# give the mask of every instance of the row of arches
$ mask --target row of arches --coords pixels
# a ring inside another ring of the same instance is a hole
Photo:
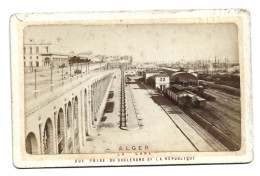
[[[27,154],[47,154],[80,153],[80,149],[81,145],[84,145],[84,139],[90,135],[90,131],[94,128],[98,120],[97,115],[98,110],[99,112],[100,105],[103,99],[109,83],[111,80],[112,75],[106,76],[97,81],[96,81],[86,88],[79,95],[81,96],[75,96],[70,100],[65,103],[63,107],[59,107],[54,113],[54,117],[48,117],[45,122],[39,123],[39,133],[35,129],[27,134],[25,141],[26,149]],[[81,144],[80,142],[81,137],[83,139]],[[80,113],[83,116],[79,116]],[[79,131],[81,126],[81,132]]]
[[[45,57],[43,60],[43,66],[48,67],[53,66],[57,67],[62,65],[64,65],[62,64],[67,65],[68,61],[68,58],[52,58],[52,59],[49,57]]]
[[[79,152],[79,134],[78,111],[78,98],[76,97],[72,99],[74,100],[68,102],[67,106],[66,117],[63,108],[60,108],[57,115],[57,130],[55,133],[54,128],[54,123],[52,119],[51,118],[47,118],[41,135],[42,137],[40,143],[42,143],[42,152],[44,154],[50,154],[59,153],[57,154],[65,153],[65,135],[67,135],[69,138],[67,142],[68,144],[68,150],[66,153],[74,153],[74,151]],[[39,146],[37,141],[36,136],[33,132],[31,132],[27,135],[26,140],[26,152],[29,154],[37,154],[41,152],[41,151],[38,151]],[[55,150],[55,143],[57,144],[57,153]],[[54,142],[55,138],[57,138],[56,142]],[[65,108],[66,110],[66,104],[65,106],[64,110]],[[73,101],[74,103],[71,102]],[[74,149],[75,146],[75,151]]]

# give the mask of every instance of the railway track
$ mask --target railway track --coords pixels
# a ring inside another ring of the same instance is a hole
[[[217,140],[205,130],[198,124],[187,115],[180,109],[176,106],[173,106],[161,105],[157,102],[169,117],[176,126],[184,135],[196,149],[198,152],[199,150],[195,144],[192,141],[179,126],[175,122],[169,114],[170,112],[174,112],[178,114],[197,134],[215,151],[228,151],[228,149]],[[143,87],[148,91],[151,96],[163,96],[159,94],[159,93],[152,89],[148,89],[142,84]],[[168,98],[167,101],[169,101]]]
[[[230,150],[234,151],[240,148],[241,142],[241,117],[240,100],[238,96],[230,95],[223,92],[211,89],[206,89],[205,92],[212,95],[216,97],[216,101],[212,102],[207,100],[207,106],[202,109],[189,109],[187,113],[192,118],[202,126],[217,139]],[[208,126],[212,126],[209,130]]]
[[[240,101],[238,97],[237,96],[235,101],[233,98],[231,103],[229,97],[234,97],[233,95],[229,95],[227,94],[224,96],[225,93],[220,92],[219,93],[223,95],[218,95],[216,92],[219,92],[217,91],[211,89],[206,91],[207,93],[212,94],[216,97],[216,101],[213,102],[209,101],[207,102],[207,106],[217,110],[222,113],[226,114],[226,117],[233,120],[233,121],[238,123],[241,124],[241,114]],[[224,99],[228,99],[228,101],[226,102],[222,100]],[[223,101],[220,101],[221,100]]]
[[[217,95],[213,95],[216,99],[214,102],[218,104],[219,107],[222,107],[222,109],[225,108],[223,109],[228,109],[226,108],[230,109],[235,112],[240,113],[241,109],[239,105],[238,107],[235,103],[227,101],[224,101],[223,98],[218,97]]]
[[[187,115],[183,112],[183,114],[179,114],[185,122],[191,126],[207,143],[216,151],[228,151],[228,149],[224,146],[211,135],[206,131],[198,124]],[[171,108],[175,111],[181,110],[175,106],[171,106]]]
[[[230,107],[230,105],[233,109],[240,110],[240,101],[239,97],[236,97],[232,95],[226,94],[220,91],[216,91],[211,89],[209,90],[206,89],[205,91],[204,89],[205,93],[208,93],[216,97],[218,100],[219,102],[219,103],[224,104]],[[222,100],[228,100],[226,101],[225,101]],[[220,100],[221,100],[223,101],[219,101]]]
[[[219,111],[226,115],[227,118],[231,119],[237,123],[241,124],[241,114],[239,113],[233,114],[235,113],[231,111],[227,108],[223,107],[219,107],[219,106],[214,104],[211,102],[207,102],[207,106],[213,108],[211,109],[216,109],[214,110]]]
[[[235,137],[234,132],[231,131],[229,127],[228,128],[226,124],[221,123],[221,121],[218,116],[214,115],[216,113],[210,112],[200,111],[196,110],[192,110],[192,112],[194,112],[198,114],[198,115],[207,119],[218,119],[213,122],[217,122],[215,123],[210,122],[212,123],[210,124],[214,126],[223,132],[227,134],[233,139],[238,142],[239,142],[239,139]]]
[[[216,93],[221,96],[222,95],[223,96],[227,96],[231,99],[239,99],[239,96],[234,95],[227,93],[224,92],[224,91],[216,89],[210,88],[209,89],[205,89],[206,91],[210,91],[211,92]]]
[[[214,101],[207,101],[209,104],[217,108],[217,109],[221,109],[219,110],[224,111],[229,112],[229,113],[234,115],[235,116],[240,116],[241,112],[241,109],[239,108],[233,108],[235,107],[231,106],[230,105],[225,103],[225,104],[220,101],[217,99]],[[240,120],[240,117],[239,118]]]
[[[214,136],[220,140],[221,140],[221,143],[231,150],[234,151],[238,150],[240,147],[241,142],[239,137],[234,135],[234,134],[225,124],[221,123],[222,122],[213,118],[217,117],[212,114],[214,113],[205,113],[205,111],[201,112],[200,111],[190,110],[189,113],[190,114],[193,116],[198,117],[200,117],[200,119],[204,119],[204,123],[203,125],[207,130],[208,126],[211,126],[213,128],[208,131],[211,132],[213,136]]]

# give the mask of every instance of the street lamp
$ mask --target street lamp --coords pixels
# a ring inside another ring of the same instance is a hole
[[[89,72],[89,65],[90,63],[89,62],[91,61],[88,61],[88,74]]]
[[[86,60],[86,74],[88,74],[88,60]]]
[[[63,78],[63,70],[64,66],[62,64],[62,87],[64,85]]]
[[[64,67],[62,65],[62,81],[63,79],[63,69]]]
[[[52,84],[52,76],[53,70],[53,66],[52,65],[50,66],[51,72],[51,86]]]
[[[81,78],[82,76],[82,62],[81,64]]]
[[[35,84],[34,93],[36,99],[38,95],[37,86],[37,78],[36,74],[37,70],[36,69],[34,70],[35,74]]]
[[[53,91],[53,77],[52,79],[53,75],[53,65],[51,63],[50,67],[51,71],[51,91]]]
[[[37,89],[37,87],[36,80],[37,82],[36,78],[36,74],[37,70],[35,68],[34,72],[35,70],[35,92]]]
[[[89,66],[91,59],[89,59],[87,60],[88,68],[88,74],[90,70],[89,71]]]
[[[69,63],[70,69],[70,78],[71,76],[71,63]]]

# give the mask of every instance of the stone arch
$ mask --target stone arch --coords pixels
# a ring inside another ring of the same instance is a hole
[[[49,57],[45,57],[44,60],[44,66],[50,66],[50,63],[51,61]]]
[[[29,154],[38,154],[38,146],[36,137],[34,133],[32,132],[31,132],[27,135],[26,140],[26,152]]]
[[[97,79],[94,84],[94,96],[93,94],[94,100],[93,98],[94,104],[94,121],[97,121],[96,113],[97,111]]]
[[[53,127],[52,122],[50,118],[49,117],[46,121],[44,128],[43,137],[43,142],[44,154],[53,154],[54,152],[54,144]]]
[[[85,88],[84,95],[84,110],[85,114],[84,112],[85,116],[85,135],[88,136],[89,135],[88,126],[88,116],[87,112],[88,114],[87,108],[88,104],[87,99],[87,91]]]
[[[71,103],[71,101],[68,102],[66,117],[67,117],[66,121],[67,119],[67,129],[66,127],[67,134],[66,132],[67,138],[67,144],[68,148],[66,149],[68,149],[67,153],[73,153],[73,146],[74,148],[73,143],[75,141],[71,140],[75,137],[73,137],[74,133],[72,132],[74,132],[73,127],[73,121],[72,106],[73,98]]]
[[[70,101],[68,102],[67,115],[67,128],[70,128],[72,125],[72,105]]]
[[[91,106],[90,109],[91,107],[91,124],[94,125],[94,84],[91,84],[91,96],[90,94],[91,98],[91,104],[90,102]]]
[[[68,143],[68,153],[73,153],[73,143],[72,138],[69,138]]]
[[[78,110],[78,100],[77,96],[75,96],[74,105],[73,103],[73,108],[74,124],[74,141],[76,152],[79,153],[79,125]]]
[[[64,130],[64,113],[62,108],[60,108],[58,114],[57,132],[58,138],[58,153],[60,154],[66,152],[64,151],[65,149],[65,138],[64,133],[65,135]]]
[[[73,114],[75,122],[76,127],[74,128],[78,128],[78,100],[77,95],[75,98],[73,110]]]

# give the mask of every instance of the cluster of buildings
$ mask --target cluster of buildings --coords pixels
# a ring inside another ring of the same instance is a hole
[[[194,85],[198,85],[198,79],[196,74],[192,73],[185,72],[178,69],[173,69],[162,67],[152,64],[145,64],[141,65],[131,66],[130,67],[124,70],[125,77],[126,76],[142,76],[144,83],[152,85],[154,88],[164,90],[174,84],[179,84],[183,86]]]
[[[199,74],[215,74],[221,72],[232,72],[229,70],[235,66],[239,66],[239,64],[237,63],[232,63],[226,58],[221,61],[215,57],[215,60],[203,59],[197,59],[194,61],[188,61],[184,59],[182,59],[174,63],[162,63],[158,65],[161,67],[166,67],[170,68],[181,69],[181,71],[190,72],[195,72]]]
[[[125,75],[128,76],[142,76],[142,79],[144,83],[149,85],[158,90],[161,92],[163,92],[170,97],[173,101],[182,106],[198,106],[202,107],[206,105],[206,100],[203,98],[192,92],[188,89],[189,87],[198,88],[202,86],[199,86],[199,82],[197,77],[195,74],[182,71],[177,71],[173,69],[162,68],[156,67],[158,66],[153,67],[151,66],[147,67],[146,68],[145,65],[137,67],[131,69],[125,70]],[[138,75],[141,71],[142,75]]]
[[[126,55],[124,56],[110,56],[105,58],[106,63],[108,64],[110,68],[117,68],[130,69],[132,66],[132,56]]]
[[[51,42],[36,42],[33,40],[28,41],[30,42],[25,42],[24,44],[23,51],[23,55],[25,72],[29,72],[33,71],[35,67],[39,67],[38,68],[37,70],[51,67],[57,68],[61,66],[68,66],[70,58],[75,56],[80,58],[81,59],[90,59],[92,63],[93,62],[104,62],[108,63],[111,67],[130,67],[128,66],[132,64],[132,56],[124,55],[126,56],[113,56],[99,55],[95,55],[91,52],[90,51],[86,52],[83,52],[76,54],[68,49],[68,47],[62,45],[58,45]]]

